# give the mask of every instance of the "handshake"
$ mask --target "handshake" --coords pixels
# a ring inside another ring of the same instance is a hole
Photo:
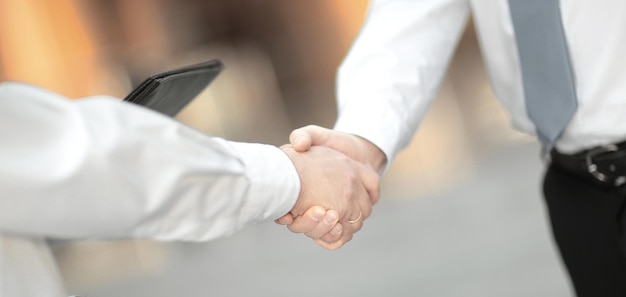
[[[293,131],[290,136],[290,144],[283,145],[281,149],[286,153],[293,163],[300,178],[301,187],[298,199],[291,211],[275,221],[277,224],[286,225],[289,230],[296,233],[303,233],[324,248],[334,250],[352,239],[354,233],[362,227],[363,221],[369,217],[373,206],[379,199],[379,173],[387,162],[385,154],[371,142],[357,136],[315,126],[307,126]]]

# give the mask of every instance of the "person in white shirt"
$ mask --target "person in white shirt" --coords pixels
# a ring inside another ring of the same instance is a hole
[[[72,101],[57,94],[25,84],[4,82],[0,87],[0,296],[67,296],[46,239],[136,239],[205,241],[228,235],[252,224],[275,219],[288,213],[299,220],[293,225],[327,249],[334,249],[349,241],[371,211],[371,207],[378,199],[378,175],[371,169],[334,150],[323,147],[300,154],[287,145],[278,148],[270,145],[233,142],[202,134],[168,117],[142,107],[105,96],[87,98]]]
[[[339,115],[333,130],[310,126],[295,130],[290,137],[296,150],[303,151],[314,145],[333,147],[381,172],[409,142],[437,91],[460,36],[471,12],[494,92],[510,114],[514,128],[532,135],[536,134],[534,125],[527,115],[516,38],[507,1],[461,0],[428,0],[424,1],[372,0],[367,18],[360,33],[338,71],[337,88]],[[578,108],[551,151],[544,182],[544,191],[555,238],[578,296],[626,296],[626,271],[624,227],[626,223],[623,213],[625,195],[626,167],[626,59],[626,1],[615,0],[597,1],[570,0],[559,3],[562,21],[575,79]],[[287,216],[278,221],[288,224],[293,220]]]

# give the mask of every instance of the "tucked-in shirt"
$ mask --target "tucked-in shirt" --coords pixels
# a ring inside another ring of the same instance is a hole
[[[407,145],[436,94],[454,50],[471,12],[488,73],[495,94],[510,114],[513,127],[534,136],[535,129],[526,112],[517,46],[507,1],[473,0],[372,0],[363,28],[338,72],[338,101],[339,115],[335,129],[362,136],[380,147],[390,160]],[[563,24],[575,78],[578,109],[556,144],[557,149],[566,154],[597,146],[626,140],[626,57],[626,1],[616,0],[597,1],[561,0],[561,10]]]
[[[67,296],[54,259],[45,238],[72,239],[142,239],[204,241],[230,234],[246,226],[280,217],[293,208],[300,189],[299,177],[287,155],[278,148],[268,145],[231,142],[219,138],[209,137],[154,111],[109,97],[95,97],[72,101],[61,96],[29,85],[14,83],[0,83],[0,296]]]

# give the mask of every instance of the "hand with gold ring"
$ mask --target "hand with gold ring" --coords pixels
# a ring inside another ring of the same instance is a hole
[[[281,147],[293,162],[301,181],[301,190],[296,204],[290,212],[275,222],[286,225],[291,232],[303,233],[314,240],[319,245],[328,249],[336,249],[352,239],[354,233],[362,227],[362,221],[371,214],[372,205],[379,199],[379,175],[369,167],[353,160],[341,153],[327,147],[311,147],[307,152],[296,152],[289,144]]]
[[[360,163],[365,165],[375,172],[382,172],[387,162],[387,157],[378,147],[371,142],[361,137],[313,125],[310,125],[293,131],[290,136],[290,142],[296,152],[304,152],[316,146],[320,146],[327,147],[340,152],[352,159]],[[339,222],[333,229],[335,233],[339,227],[353,233],[357,231],[362,227],[363,220],[370,216],[371,207],[366,206],[360,209],[356,208],[351,209],[355,215]],[[278,220],[286,224],[291,223],[299,227],[308,223],[309,229],[316,222],[309,217],[304,216],[294,219],[290,213]],[[352,237],[341,237],[341,242],[334,237],[329,233],[321,238],[315,239],[317,243],[323,246],[340,246]],[[370,201],[371,205],[375,204],[378,200],[379,175],[376,175],[376,180],[369,183]],[[324,230],[323,225],[322,228],[316,226],[317,230]],[[292,231],[299,229],[293,227]]]
[[[360,221],[360,220],[362,216],[362,212],[360,210],[358,217],[352,220],[347,221],[351,224],[354,224]]]

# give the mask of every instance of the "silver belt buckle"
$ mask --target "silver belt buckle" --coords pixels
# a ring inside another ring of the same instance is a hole
[[[590,150],[586,155],[586,162],[587,170],[593,177],[602,182],[609,182],[609,179],[607,175],[599,171],[598,172],[598,167],[593,161],[593,157],[601,154],[615,152],[619,149],[617,145],[613,144],[608,144],[610,145],[606,145]],[[614,185],[618,187],[626,183],[626,176],[619,176],[615,178]]]

